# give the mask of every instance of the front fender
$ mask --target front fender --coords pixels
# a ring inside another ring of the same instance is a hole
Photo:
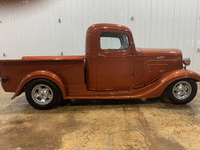
[[[173,81],[181,79],[185,78],[187,79],[188,78],[193,79],[199,81],[200,81],[200,74],[197,74],[196,72],[184,69],[180,69],[182,70],[177,70],[173,71],[168,74],[164,75],[161,79],[162,79],[162,82],[168,82],[166,81],[171,82],[175,82]]]
[[[159,97],[164,91],[168,86],[169,85],[173,82],[180,79],[192,79],[198,81],[200,81],[200,75],[193,71],[182,69],[180,70],[176,70],[169,72],[165,74],[160,78],[151,84],[146,87],[145,86],[145,91],[143,96],[141,97],[144,98]]]
[[[53,73],[49,71],[43,70],[38,70],[40,71],[35,71],[29,74],[22,80],[17,89],[15,93],[11,99],[15,99],[14,98],[19,95],[23,87],[30,81],[35,79],[42,78],[47,79],[55,83],[60,89],[63,95],[63,97],[66,97],[67,93],[65,92],[67,91],[65,86],[62,81],[60,77],[54,73]]]

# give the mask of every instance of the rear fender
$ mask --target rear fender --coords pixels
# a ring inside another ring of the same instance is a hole
[[[55,83],[60,89],[62,93],[63,97],[67,97],[66,88],[62,81],[60,77],[54,73],[50,72],[51,71],[40,70],[39,71],[35,71],[29,74],[22,80],[17,89],[15,93],[11,99],[13,99],[20,94],[21,94],[21,92],[26,84],[32,80],[40,78],[47,79]]]
[[[184,79],[192,79],[196,81],[200,81],[200,75],[193,71],[182,69],[180,70],[175,70],[171,72],[165,74],[160,78],[156,81],[148,86],[148,89],[151,89],[145,94],[145,98],[155,97],[159,97],[164,91],[168,86],[169,85],[173,82],[177,80]]]

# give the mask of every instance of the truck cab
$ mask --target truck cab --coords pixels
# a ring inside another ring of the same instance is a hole
[[[182,54],[180,50],[176,49],[148,49],[140,48],[136,49],[135,46],[132,34],[129,28],[121,25],[109,24],[95,24],[88,28],[86,40],[86,65],[87,70],[86,76],[87,90],[121,90],[132,89],[142,87],[151,83],[156,80],[160,77],[165,73],[174,70],[183,68],[182,61]]]
[[[99,24],[89,27],[87,32],[86,41],[86,81],[88,90],[95,90],[99,91],[104,90],[121,90],[130,89],[134,87],[134,61],[133,56],[135,51],[136,53],[132,35],[130,31],[127,27],[118,25],[106,24]]]

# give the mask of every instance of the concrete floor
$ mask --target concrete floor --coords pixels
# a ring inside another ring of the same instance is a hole
[[[193,101],[186,105],[176,105],[166,102],[162,99],[140,100],[73,100],[63,106],[58,106],[56,109],[43,111],[32,108],[26,101],[24,94],[13,100],[9,100],[13,93],[5,93],[0,86],[0,150],[48,150],[52,149],[61,150],[132,150],[200,150],[200,90],[198,90],[198,94]]]

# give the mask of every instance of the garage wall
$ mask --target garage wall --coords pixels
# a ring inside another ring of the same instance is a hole
[[[23,57],[21,56],[50,55],[60,55],[62,51],[64,55],[85,55],[85,36],[87,28],[91,25],[97,23],[113,23],[125,25],[132,30],[135,41],[136,47],[165,48],[178,48],[182,50],[184,57],[190,57],[193,61],[196,54],[196,49],[195,44],[200,38],[196,34],[199,27],[196,22],[199,21],[198,8],[200,1],[198,0],[153,0],[97,0],[10,0],[9,2],[5,1],[0,1],[0,34],[0,59],[15,59]],[[198,63],[199,59],[197,58],[190,68],[191,70],[194,65]],[[3,57],[3,53],[5,53],[5,57]]]

